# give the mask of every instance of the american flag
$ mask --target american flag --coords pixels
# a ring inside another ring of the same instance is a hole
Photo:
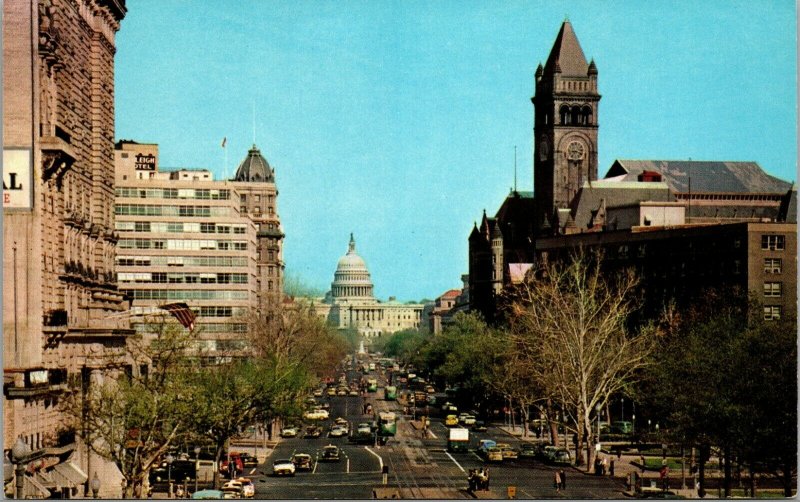
[[[189,307],[186,303],[179,302],[181,303],[173,303],[160,306],[159,308],[167,311],[172,315],[187,329],[192,330],[194,326],[194,322],[196,315]]]

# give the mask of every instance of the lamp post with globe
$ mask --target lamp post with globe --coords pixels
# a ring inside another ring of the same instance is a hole
[[[199,468],[199,455],[202,449],[198,446],[194,448],[195,456],[195,490],[193,491],[197,492],[198,490]]]
[[[175,458],[170,454],[168,454],[165,459],[167,463],[168,467],[168,498],[172,498],[173,490],[171,475],[171,466]]]
[[[99,496],[99,494],[101,483],[96,471],[95,471],[92,479],[90,482],[90,486],[93,496],[96,500]]]
[[[31,454],[31,450],[21,437],[18,437],[11,450],[11,460],[15,465],[15,488],[16,486],[15,498],[20,499],[24,499],[24,481],[26,466],[26,461]]]

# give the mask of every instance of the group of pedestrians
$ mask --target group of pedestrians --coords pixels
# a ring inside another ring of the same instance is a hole
[[[468,493],[472,494],[477,490],[489,490],[489,470],[486,468],[481,468],[479,469],[470,469],[468,476],[468,485],[469,483]]]

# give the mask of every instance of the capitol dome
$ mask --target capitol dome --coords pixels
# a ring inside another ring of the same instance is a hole
[[[356,252],[355,247],[355,241],[351,233],[348,251],[338,262],[332,285],[331,294],[334,299],[355,298],[373,298],[373,286],[370,275],[365,262]]]

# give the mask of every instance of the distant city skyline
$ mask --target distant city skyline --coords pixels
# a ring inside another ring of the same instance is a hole
[[[797,87],[796,12],[795,2],[763,2],[756,12],[748,1],[729,1],[697,5],[684,0],[647,4],[623,1],[598,3],[460,2],[211,2],[199,1],[128,1],[128,13],[116,38],[116,138],[159,143],[162,167],[209,167],[218,179],[232,175],[254,141],[277,173],[278,209],[286,234],[284,254],[288,276],[327,292],[339,258],[346,253],[351,231],[370,271],[378,299],[394,296],[402,301],[430,299],[461,285],[460,275],[467,272],[467,236],[484,209],[492,216],[513,185],[515,145],[517,190],[532,191],[533,72],[547,57],[566,13],[588,59],[594,59],[599,72],[599,177],[603,177],[615,158],[756,161],[770,174],[791,182],[796,180]]]

